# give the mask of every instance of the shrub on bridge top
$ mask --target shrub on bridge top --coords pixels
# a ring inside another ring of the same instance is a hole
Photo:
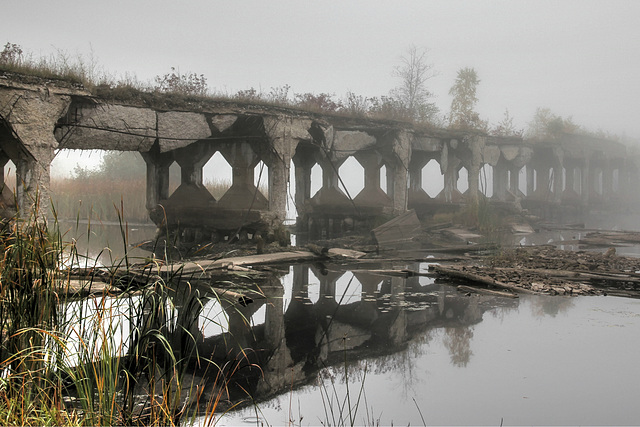
[[[181,74],[175,67],[171,67],[171,73],[168,73],[163,76],[156,76],[155,79],[156,85],[153,89],[156,91],[189,95],[207,96],[208,92],[207,78],[202,74],[199,75],[195,73]]]

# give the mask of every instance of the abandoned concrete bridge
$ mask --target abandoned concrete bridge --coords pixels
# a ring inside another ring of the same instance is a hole
[[[423,129],[404,123],[320,114],[283,107],[180,97],[168,94],[140,94],[119,100],[115,95],[95,96],[81,87],[66,82],[0,73],[0,166],[4,180],[4,167],[10,159],[16,166],[16,195],[3,185],[1,201],[7,213],[17,206],[31,207],[38,194],[41,207],[47,207],[51,163],[58,149],[140,151],[147,168],[146,207],[157,226],[191,231],[191,236],[216,237],[238,230],[248,236],[276,228],[285,220],[291,187],[290,172],[294,170],[295,204],[299,225],[313,233],[331,234],[372,223],[379,217],[392,217],[413,208],[423,217],[487,197],[496,202],[531,209],[548,206],[573,206],[584,209],[638,202],[638,157],[632,156],[627,147],[617,142],[579,135],[564,135],[551,141],[534,141],[436,129]],[[218,151],[232,167],[232,186],[218,201],[203,186],[203,166]],[[346,194],[342,180],[346,179],[340,168],[352,156],[362,168],[363,189],[357,194]],[[425,166],[436,161],[442,186],[441,193],[429,195],[423,187]],[[268,191],[265,196],[254,184],[255,167],[262,161],[268,168]],[[169,168],[175,161],[181,169],[181,182],[175,191],[169,192]],[[316,164],[322,169],[322,187],[311,195],[311,172]],[[484,180],[488,169],[493,179]]]

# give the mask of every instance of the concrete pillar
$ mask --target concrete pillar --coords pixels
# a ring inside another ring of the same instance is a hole
[[[584,165],[581,170],[581,182],[582,180],[581,189],[581,199],[583,205],[588,205],[590,198],[590,194],[592,190],[592,181],[590,163],[589,159],[585,159]]]
[[[146,164],[146,207],[149,211],[153,209],[163,200],[169,199],[169,169],[174,160],[172,153],[160,153],[158,149],[153,149],[148,152],[141,152],[142,157]]]
[[[218,206],[233,209],[241,209],[264,210],[268,209],[268,201],[264,196],[256,187],[254,183],[254,170],[260,160],[250,144],[246,142],[236,142],[232,143],[226,143],[220,147],[220,151],[232,168],[232,185],[218,202]],[[269,168],[269,174],[272,168]]]
[[[562,164],[556,163],[553,167],[553,201],[556,203],[560,203],[562,199],[563,185],[563,169]]]
[[[443,189],[445,201],[449,203],[453,202],[454,194],[458,193],[457,183],[459,176],[459,169],[460,160],[449,156],[448,163],[444,172],[444,189]]]
[[[468,198],[470,203],[475,203],[478,201],[479,187],[479,180],[480,168],[481,168],[479,163],[473,162],[468,168]]]
[[[412,158],[409,164],[409,186],[410,190],[416,192],[423,191],[422,184],[422,172],[424,167],[429,159],[425,158],[422,156],[417,156],[414,158]]]
[[[575,172],[576,168],[574,166],[568,165],[566,166],[565,167],[565,191],[575,192]]]
[[[518,168],[512,168],[511,170],[510,168],[509,186],[509,190],[514,196],[519,197],[520,192],[519,187],[519,172],[520,172]]]
[[[34,210],[45,216],[51,215],[50,206],[50,165],[55,155],[54,148],[47,146],[41,146],[39,147],[32,147],[28,150],[31,156],[24,156],[17,160],[13,160],[16,165],[16,197],[20,216],[25,216]]]
[[[279,347],[284,338],[284,288],[281,286],[272,286],[268,288],[263,288],[268,290],[265,318],[265,341],[268,348],[274,349]]]
[[[295,183],[296,189],[294,199],[298,215],[302,214],[302,209],[307,200],[311,199],[311,178],[312,168],[316,163],[313,149],[305,149],[300,145],[292,159],[295,167]]]
[[[305,140],[309,141],[312,139],[308,131],[311,125],[310,121],[291,118],[278,117],[264,118],[264,126],[271,148],[261,153],[262,159],[269,168],[269,193],[268,208],[275,218],[281,221],[285,221],[287,210],[287,204],[289,175],[292,158],[300,141]]]
[[[392,201],[382,189],[380,185],[380,170],[384,163],[381,155],[375,151],[364,151],[356,154],[355,157],[359,163],[363,166],[364,172],[364,187],[360,193],[355,197],[354,201],[359,205],[378,207],[388,206],[392,206]]]
[[[392,186],[393,190],[390,196],[393,202],[393,216],[406,212],[408,205],[408,174],[411,155],[411,145],[412,135],[405,131],[400,131],[393,140],[392,144],[395,161],[391,171],[387,170],[387,176],[392,175],[393,179]]]
[[[603,165],[602,171],[603,175],[603,197],[605,201],[611,200],[613,195],[613,168],[610,161],[605,161]]]
[[[493,197],[501,201],[505,201],[506,199],[508,184],[508,169],[505,164],[501,160],[494,166],[493,181]]]
[[[527,164],[526,167],[526,181],[527,197],[531,197],[533,195],[535,187],[535,181],[534,183],[535,175],[535,169],[532,164]]]

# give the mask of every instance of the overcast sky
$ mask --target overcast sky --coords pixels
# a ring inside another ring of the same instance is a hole
[[[170,68],[205,74],[210,88],[229,93],[252,87],[268,92],[270,88],[289,84],[294,92],[330,93],[342,98],[348,90],[365,96],[386,95],[398,82],[391,72],[411,45],[430,49],[430,60],[438,74],[428,83],[443,114],[448,112],[451,100],[448,92],[460,67],[474,67],[480,78],[478,112],[492,124],[500,121],[507,108],[518,126],[525,127],[538,107],[546,107],[563,117],[572,116],[575,122],[591,130],[601,129],[640,138],[638,103],[640,96],[640,0],[518,1],[335,0],[164,1],[4,0],[2,10],[4,18],[0,31],[0,43],[16,43],[35,55],[48,55],[59,49],[72,54],[93,55],[106,71],[118,76],[129,73],[144,81],[152,81],[154,76],[170,72]]]

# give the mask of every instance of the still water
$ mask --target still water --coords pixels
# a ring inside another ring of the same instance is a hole
[[[365,313],[361,306],[369,303],[366,297],[337,309],[333,318],[334,324],[325,329],[330,337],[324,358],[331,365],[314,373],[308,384],[283,390],[276,397],[222,417],[220,425],[284,425],[290,422],[303,425],[335,424],[339,419],[338,410],[349,394],[352,409],[360,397],[355,425],[479,425],[637,425],[640,421],[640,366],[635,356],[640,349],[640,301],[610,297],[558,297],[522,296],[518,299],[462,295],[451,286],[430,283],[430,279],[420,278],[423,283],[396,287],[395,303],[392,289],[379,288],[391,302],[387,307],[380,300],[382,293],[377,294],[378,318],[370,313],[359,317],[353,313]],[[295,295],[284,313],[284,329],[300,329],[300,317],[287,312],[297,304]],[[283,384],[297,382],[295,355],[288,368],[282,370]],[[300,344],[286,339],[285,333],[284,343],[291,354],[300,351]],[[311,277],[308,289],[316,286],[317,278]],[[382,322],[387,328],[376,330],[375,322]],[[314,328],[306,324],[305,329],[313,335]],[[324,353],[313,347],[308,352]]]
[[[237,351],[256,351],[253,361],[261,370],[241,378],[244,388],[252,393],[251,399],[236,393],[230,400],[256,401],[220,417],[217,425],[304,425],[351,424],[347,407],[351,408],[355,425],[557,425],[640,425],[640,365],[636,356],[640,350],[640,301],[613,297],[547,297],[522,295],[517,299],[462,294],[447,283],[435,283],[428,277],[391,277],[360,270],[345,271],[337,265],[296,265],[260,285],[267,296],[243,307],[211,297],[199,313],[195,313],[201,354],[209,353],[216,362]],[[114,247],[103,263],[122,255],[119,227],[113,227],[106,237]],[[367,269],[406,268],[425,272],[428,264],[390,265],[367,265]],[[137,238],[138,227],[132,227],[130,242],[151,238],[154,228],[146,228]],[[90,256],[107,244],[84,249]],[[86,234],[97,242],[96,228]]]

